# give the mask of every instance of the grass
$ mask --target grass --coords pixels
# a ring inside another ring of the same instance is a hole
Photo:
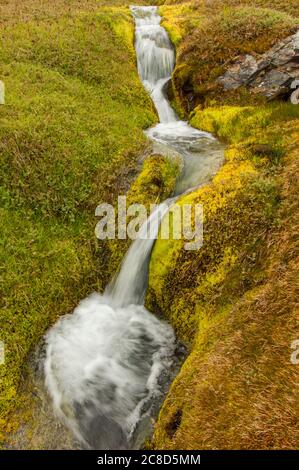
[[[189,347],[189,355],[169,392],[157,422],[152,446],[157,449],[240,448],[298,448],[296,411],[297,407],[298,366],[290,364],[291,342],[297,338],[298,284],[298,107],[286,103],[260,104],[243,90],[235,94],[222,94],[212,83],[237,54],[263,52],[279,39],[291,33],[298,22],[295,1],[241,0],[216,0],[187,2],[168,0],[161,8],[165,24],[178,51],[172,90],[176,107],[189,113],[192,125],[216,134],[228,144],[225,163],[211,184],[183,197],[180,202],[204,203],[204,247],[198,251],[185,252],[181,240],[158,240],[152,254],[147,305],[153,312],[162,313],[172,324],[177,334]],[[1,189],[1,338],[6,344],[6,363],[0,366],[0,426],[3,432],[12,431],[20,424],[13,411],[31,401],[19,394],[19,384],[25,372],[28,355],[51,324],[62,314],[71,311],[80,299],[93,290],[102,290],[119,263],[128,245],[117,241],[97,244],[94,235],[96,205],[102,201],[115,203],[117,195],[127,193],[130,202],[156,203],[171,194],[178,168],[162,156],[153,155],[145,160],[139,174],[140,157],[150,153],[142,130],[157,121],[152,105],[137,76],[133,44],[133,24],[125,1],[72,0],[9,0],[0,4],[0,17],[2,42],[0,72],[6,86],[6,105],[0,107]]]
[[[2,44],[0,72],[6,86],[6,104],[0,108],[1,188],[1,328],[0,339],[6,343],[6,363],[0,366],[0,421],[2,430],[12,427],[13,420],[7,414],[21,404],[18,387],[27,356],[49,326],[62,314],[71,311],[79,300],[93,290],[102,290],[112,272],[112,266],[106,260],[105,247],[97,244],[94,234],[96,222],[94,211],[99,202],[114,202],[118,193],[125,194],[136,175],[137,161],[148,145],[142,130],[157,121],[151,102],[140,83],[136,70],[133,42],[134,26],[128,9],[123,6],[127,2],[34,1],[1,3]],[[108,2],[114,6],[105,7]]]
[[[214,82],[237,55],[261,53],[299,27],[295,2],[226,0],[188,2],[170,0],[160,3],[163,22],[177,48],[177,61],[172,84],[172,96],[178,110],[183,107],[193,126],[211,132],[227,143],[224,165],[209,185],[181,198],[180,203],[202,203],[204,210],[204,245],[198,252],[186,252],[180,240],[157,240],[151,257],[149,286],[146,302],[149,309],[165,315],[174,327],[179,338],[188,345],[189,355],[171,388],[158,418],[151,447],[157,449],[298,449],[297,389],[298,367],[290,362],[291,344],[298,336],[298,179],[299,107],[283,102],[266,103],[243,89],[225,94]]]
[[[297,336],[298,279],[296,273],[298,262],[298,202],[296,196],[298,189],[298,163],[299,111],[297,106],[286,104],[278,104],[270,106],[241,108],[226,106],[195,110],[191,124],[202,129],[216,133],[231,144],[226,151],[226,161],[211,184],[181,198],[180,203],[202,203],[204,210],[204,245],[199,251],[185,252],[182,240],[158,240],[152,253],[147,305],[152,311],[161,312],[170,320],[180,338],[189,346],[190,354],[173,384],[161,411],[156,427],[153,444],[156,449],[181,449],[298,448],[298,441],[296,431],[296,400],[298,376],[298,367],[290,363],[291,343]]]

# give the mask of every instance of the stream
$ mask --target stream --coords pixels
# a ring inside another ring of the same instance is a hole
[[[52,400],[55,413],[62,422],[70,429],[82,448],[99,449],[126,449],[139,448],[152,431],[152,419],[156,417],[166,392],[178,366],[177,352],[178,346],[171,326],[153,315],[143,306],[147,286],[149,261],[154,239],[143,239],[142,235],[150,223],[157,237],[160,221],[170,207],[171,198],[156,209],[141,228],[139,237],[131,244],[117,275],[110,283],[103,294],[94,293],[80,302],[72,314],[63,316],[46,335],[46,350],[44,365],[46,386]],[[145,132],[153,143],[154,151],[171,155],[172,151],[179,154],[184,164],[182,172],[177,182],[174,197],[210,181],[223,161],[223,147],[212,135],[193,128],[186,122],[180,120],[172,108],[164,92],[175,65],[175,53],[166,31],[160,24],[161,18],[156,7],[131,7],[136,24],[135,43],[139,75],[146,89],[153,99],[159,118],[159,124]]]

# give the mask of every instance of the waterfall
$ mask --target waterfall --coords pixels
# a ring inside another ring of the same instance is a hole
[[[164,88],[171,77],[175,62],[175,57],[174,50],[167,34],[164,28],[160,26],[161,18],[157,13],[157,7],[147,7],[143,8],[137,7],[130,7],[135,18],[136,27],[135,34],[135,43],[139,75],[145,87],[150,93],[158,113],[160,122],[165,123],[178,120],[176,115],[164,93]]]
[[[170,80],[175,63],[175,53],[166,31],[161,25],[161,18],[158,13],[158,8],[154,6],[147,7],[130,7],[135,20],[136,27],[135,38],[135,43],[137,58],[138,72],[145,87],[149,92],[157,110],[159,118],[159,124],[148,130],[146,135],[156,144],[162,144],[164,148],[172,149],[183,157],[184,169],[180,178],[177,183],[175,193],[177,195],[207,182],[217,171],[223,160],[223,146],[209,133],[201,131],[190,126],[187,122],[180,120],[171,106],[167,97],[167,85]],[[160,151],[159,145],[156,151]]]
[[[146,222],[141,228],[138,237],[129,249],[125,257],[120,270],[116,277],[106,289],[106,292],[112,300],[115,305],[124,307],[131,304],[143,304],[147,283],[149,259],[152,247],[157,237],[161,220],[170,207],[171,199],[159,205],[155,211],[150,215]]]
[[[47,388],[52,398],[56,414],[71,430],[84,447],[100,449],[126,449],[138,446],[146,438],[155,404],[163,392],[162,373],[167,383],[175,351],[175,339],[171,327],[148,312],[143,304],[146,287],[150,252],[158,232],[161,219],[168,209],[170,201],[158,206],[141,228],[137,239],[132,244],[123,262],[119,273],[102,295],[94,293],[82,301],[72,314],[63,316],[46,336],[46,350],[45,371]],[[150,229],[150,239],[147,235]]]
[[[64,315],[45,336],[46,354],[44,365],[46,387],[52,399],[55,412],[84,447],[98,449],[120,449],[139,448],[150,431],[151,416],[155,416],[173,372],[176,344],[173,332],[170,326],[147,311],[143,304],[147,284],[149,260],[152,247],[158,232],[161,219],[167,211],[172,200],[167,200],[156,209],[141,228],[138,238],[132,243],[117,275],[108,286],[103,295],[94,293],[80,302],[72,314]],[[184,170],[176,188],[176,194],[208,180],[222,162],[223,149],[210,134],[194,129],[176,116],[165,94],[165,87],[171,76],[175,61],[174,51],[166,32],[160,24],[161,19],[155,7],[131,7],[136,23],[136,48],[139,75],[155,104],[160,120],[158,125],[146,131],[154,145],[163,144],[166,148],[173,149],[184,158]],[[150,227],[152,237],[144,236]]]

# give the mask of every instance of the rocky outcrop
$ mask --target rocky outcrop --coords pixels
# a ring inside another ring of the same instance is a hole
[[[290,97],[291,101],[296,105],[299,101],[299,31],[280,42],[264,54],[259,56],[247,55],[239,57],[237,61],[220,77],[216,80],[223,86],[224,90],[230,90],[235,89],[241,86],[246,86],[254,93],[261,94],[270,100],[279,97]]]

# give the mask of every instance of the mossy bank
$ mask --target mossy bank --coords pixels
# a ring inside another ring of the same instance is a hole
[[[299,107],[277,101],[270,104],[243,88],[224,93],[214,80],[225,71],[234,55],[250,53],[259,54],[294,31],[297,25],[295,2],[259,0],[169,1],[159,1],[164,24],[177,48],[177,62],[170,88],[172,100],[178,112],[190,120],[193,126],[211,132],[227,143],[225,163],[211,183],[181,198],[180,202],[202,203],[204,208],[204,244],[201,250],[186,252],[181,240],[158,240],[152,253],[147,306],[170,321],[180,339],[187,345],[189,354],[172,386],[159,415],[151,447],[159,449],[280,448],[298,448],[298,367],[290,361],[292,341],[298,338],[298,175]],[[96,205],[102,202],[115,203],[118,195],[127,193],[130,202],[155,203],[167,197],[173,190],[179,167],[160,155],[153,155],[142,130],[158,121],[152,104],[137,75],[133,43],[134,25],[125,1],[29,0],[18,2],[10,0],[1,6],[2,42],[0,71],[6,86],[6,105],[1,107],[0,145],[2,158],[1,189],[2,240],[1,263],[3,267],[1,326],[0,338],[6,345],[5,364],[0,366],[0,422],[3,433],[14,430],[25,418],[33,420],[38,413],[29,414],[35,389],[20,387],[29,355],[46,330],[59,316],[72,310],[79,301],[93,290],[102,290],[117,268],[128,245],[120,241],[97,243],[94,234]],[[27,440],[32,448],[44,445],[44,438],[37,444],[29,433]]]
[[[164,23],[178,47],[178,59],[172,82],[179,108],[188,115],[192,126],[211,132],[227,143],[224,165],[210,184],[180,199],[180,203],[202,203],[204,212],[204,246],[198,251],[186,251],[182,240],[157,240],[151,257],[149,286],[146,305],[152,311],[163,314],[172,323],[179,338],[188,345],[189,355],[172,386],[160,413],[152,445],[155,449],[275,449],[298,448],[298,365],[291,363],[292,343],[298,336],[298,173],[299,106],[277,101],[271,103],[252,95],[245,89],[226,93],[208,85],[227,68],[228,54],[243,52],[263,52],[280,38],[290,33],[297,22],[281,2],[265,3],[260,10],[250,2],[184,2],[163,6]],[[183,70],[189,72],[181,81]]]
[[[8,1],[1,5],[1,54],[0,75],[6,87],[5,103],[0,110],[0,143],[2,163],[1,178],[1,257],[2,279],[0,339],[5,343],[5,364],[0,366],[0,427],[2,431],[13,429],[18,423],[7,414],[21,405],[22,397],[18,390],[21,378],[25,371],[28,354],[36,345],[48,327],[62,314],[70,312],[82,298],[94,290],[102,290],[113,271],[105,246],[97,243],[94,233],[96,223],[95,208],[101,202],[115,202],[118,194],[124,194],[136,177],[141,156],[148,151],[148,143],[142,131],[157,120],[151,101],[141,84],[137,73],[133,41],[134,25],[126,2],[30,1],[21,2]]]

